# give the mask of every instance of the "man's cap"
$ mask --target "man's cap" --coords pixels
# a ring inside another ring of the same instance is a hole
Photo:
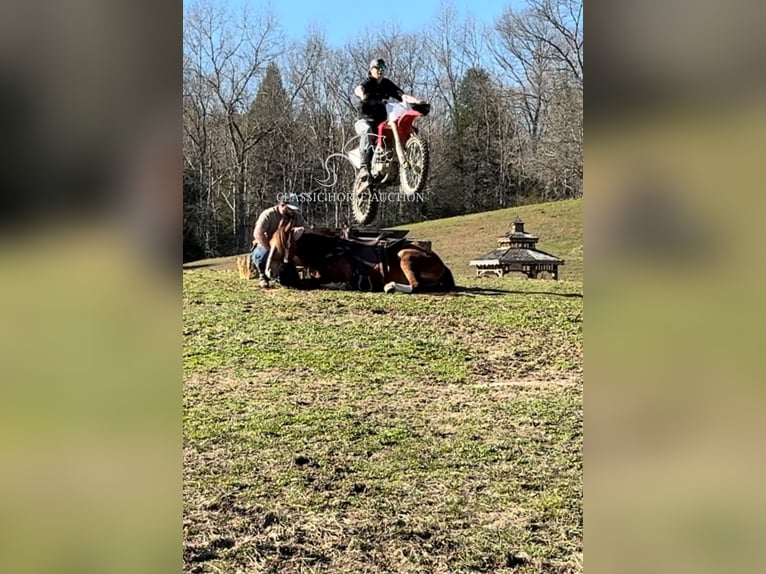
[[[287,203],[283,204],[290,210],[299,212],[301,211],[300,207],[294,204]]]

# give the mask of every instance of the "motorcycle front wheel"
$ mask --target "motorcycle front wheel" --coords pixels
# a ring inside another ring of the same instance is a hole
[[[429,165],[429,149],[428,142],[422,134],[413,135],[407,140],[404,151],[408,166],[405,168],[400,165],[400,186],[403,193],[409,195],[421,192],[425,187],[428,175]]]

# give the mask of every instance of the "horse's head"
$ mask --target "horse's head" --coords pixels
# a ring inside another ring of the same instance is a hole
[[[279,277],[280,271],[284,265],[293,262],[297,251],[297,243],[305,228],[301,227],[294,228],[292,219],[288,218],[283,218],[269,242],[270,250],[266,265],[266,274],[271,279],[275,279]]]

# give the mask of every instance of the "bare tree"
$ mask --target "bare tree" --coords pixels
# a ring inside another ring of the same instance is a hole
[[[575,84],[582,89],[583,83],[584,62],[583,41],[583,28],[582,24],[583,12],[582,0],[528,0],[528,5],[535,19],[547,24],[551,33],[540,34],[540,39],[548,44],[555,55],[555,60],[563,66],[559,70],[570,72]]]
[[[571,196],[581,192],[581,178],[577,181],[577,173],[582,174],[582,107],[583,61],[582,0],[530,0],[523,11],[506,10],[497,23],[491,49],[499,68],[506,75],[507,97],[512,113],[521,118],[526,129],[525,138],[520,142],[518,160],[522,172],[538,180],[542,199],[555,198],[560,195]]]
[[[218,173],[212,174],[213,153],[205,155],[211,172],[203,183],[208,186],[207,193],[216,195],[230,212],[229,225],[231,240],[236,244],[244,226],[242,205],[246,190],[247,153],[262,135],[251,130],[244,113],[252,99],[255,87],[267,63],[275,57],[280,48],[280,36],[274,20],[269,14],[252,19],[246,7],[236,17],[225,5],[206,1],[198,1],[188,6],[184,15],[184,44],[187,84],[190,88],[187,100],[190,115],[198,118],[194,132],[204,133],[207,141],[212,137],[219,138],[215,151],[221,164]]]
[[[460,85],[468,70],[481,64],[481,44],[475,24],[471,21],[461,21],[454,7],[449,4],[442,4],[440,13],[435,23],[422,39],[428,55],[427,66],[434,89],[440,103],[446,107],[446,117],[453,117]]]
[[[358,38],[337,49],[329,47],[320,29],[309,29],[300,41],[288,44],[271,12],[231,11],[222,0],[192,0],[184,12],[184,158],[189,182],[184,214],[197,226],[193,237],[207,255],[230,253],[248,243],[252,218],[278,193],[299,193],[323,190],[318,181],[324,179],[324,160],[352,139],[357,106],[352,89],[363,79],[373,56],[386,58],[392,79],[406,91],[431,102],[431,114],[418,124],[431,144],[431,176],[425,204],[381,205],[378,224],[389,225],[542,199],[557,199],[582,194],[582,109],[583,53],[581,0],[529,0],[521,10],[507,9],[489,29],[479,30],[470,15],[463,17],[447,0],[434,20],[418,34],[403,33],[395,20],[360,32]],[[351,222],[349,205],[340,201],[307,206],[313,223],[339,226]],[[334,190],[348,192],[354,175],[345,174]],[[487,78],[465,84],[470,70],[484,70]],[[470,83],[477,89],[465,92]]]

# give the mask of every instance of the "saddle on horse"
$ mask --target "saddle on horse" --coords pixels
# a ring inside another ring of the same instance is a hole
[[[396,258],[396,253],[405,246],[407,242],[404,238],[390,239],[383,237],[372,239],[342,238],[342,244],[345,251],[351,258],[353,266],[352,286],[361,291],[371,291],[378,290],[386,283],[392,258]]]

